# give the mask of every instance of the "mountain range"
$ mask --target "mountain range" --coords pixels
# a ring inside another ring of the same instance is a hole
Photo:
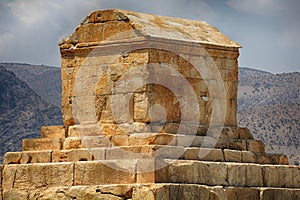
[[[240,67],[239,72],[238,103],[238,120],[239,126],[248,127],[251,131],[256,139],[262,140],[266,145],[266,152],[281,153],[288,155],[291,164],[299,164],[300,158],[300,72],[275,74],[250,68]],[[4,153],[10,151],[20,151],[22,138],[34,138],[39,136],[40,126],[53,125],[62,125],[61,112],[61,89],[60,68],[41,65],[35,65],[15,63],[0,63],[0,82],[1,86],[0,91],[0,143],[1,147],[0,152],[0,164],[2,160]]]

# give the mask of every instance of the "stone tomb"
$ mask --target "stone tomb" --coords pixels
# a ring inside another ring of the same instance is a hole
[[[300,167],[289,165],[286,155],[266,154],[263,143],[254,139],[248,129],[237,126],[236,116],[239,45],[205,22],[159,16],[120,10],[99,10],[88,15],[69,37],[59,43],[62,60],[62,110],[64,126],[50,126],[41,128],[41,139],[24,139],[22,152],[12,152],[6,153],[1,171],[1,199],[170,199],[252,199],[256,200],[273,199],[300,199]]]

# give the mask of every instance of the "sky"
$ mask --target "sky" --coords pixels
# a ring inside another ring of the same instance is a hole
[[[232,40],[236,41],[243,47],[240,51],[239,65],[267,71],[274,73],[278,73],[300,71],[300,0],[154,0],[150,1],[132,0],[0,0],[0,62],[14,62],[60,66],[60,57],[58,44],[61,39],[67,38],[86,16],[93,10],[115,8],[147,13],[205,21],[216,27],[224,34]]]

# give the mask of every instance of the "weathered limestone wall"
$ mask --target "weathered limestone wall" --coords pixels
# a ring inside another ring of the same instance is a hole
[[[190,123],[199,123],[204,126],[209,124],[231,126],[236,126],[237,86],[237,68],[238,48],[228,48],[212,45],[192,45],[187,42],[172,41],[143,39],[141,40],[131,39],[125,42],[116,41],[113,45],[100,43],[96,45],[90,41],[86,33],[92,34],[95,26],[106,26],[106,23],[82,25],[73,33],[72,37],[76,36],[79,47],[75,48],[68,46],[61,45],[62,63],[62,81],[63,87],[62,105],[64,122],[66,126],[87,123],[114,124],[138,122],[145,123],[153,122],[176,123],[183,121]],[[156,116],[149,116],[149,110],[156,104],[161,105],[165,110],[160,115],[156,109]],[[122,29],[125,21],[114,21],[114,26],[118,27],[118,32],[126,32],[128,27]],[[115,30],[111,28],[112,33],[107,33],[110,29],[100,28],[104,35],[114,35]],[[181,84],[187,84],[191,87],[189,91]],[[194,107],[200,111],[193,113]],[[103,37],[94,39],[102,41]],[[84,44],[82,48],[79,44]]]

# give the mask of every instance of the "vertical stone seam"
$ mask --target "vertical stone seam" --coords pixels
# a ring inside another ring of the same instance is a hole
[[[224,159],[224,162],[227,162],[225,154],[225,150],[224,152],[225,149],[221,149],[222,154]]]
[[[229,168],[227,164],[225,164],[226,168],[226,177],[225,180],[228,188],[230,186],[229,183]],[[224,158],[225,159],[225,155]],[[225,162],[226,162],[227,161],[225,161]]]
[[[73,161],[72,166],[73,167],[72,174],[72,186],[75,186],[75,164]]]
[[[265,169],[261,164],[260,168],[261,166],[261,171],[262,175],[261,173],[262,177],[262,181],[263,187],[267,187],[266,184],[265,171]],[[261,194],[262,194],[262,193],[261,192]]]
[[[51,150],[50,153],[50,163],[52,163],[53,157],[52,159],[53,154],[53,150]]]
[[[18,170],[17,168],[14,172],[13,179],[12,188],[14,188],[15,183],[16,179],[17,171]]]

